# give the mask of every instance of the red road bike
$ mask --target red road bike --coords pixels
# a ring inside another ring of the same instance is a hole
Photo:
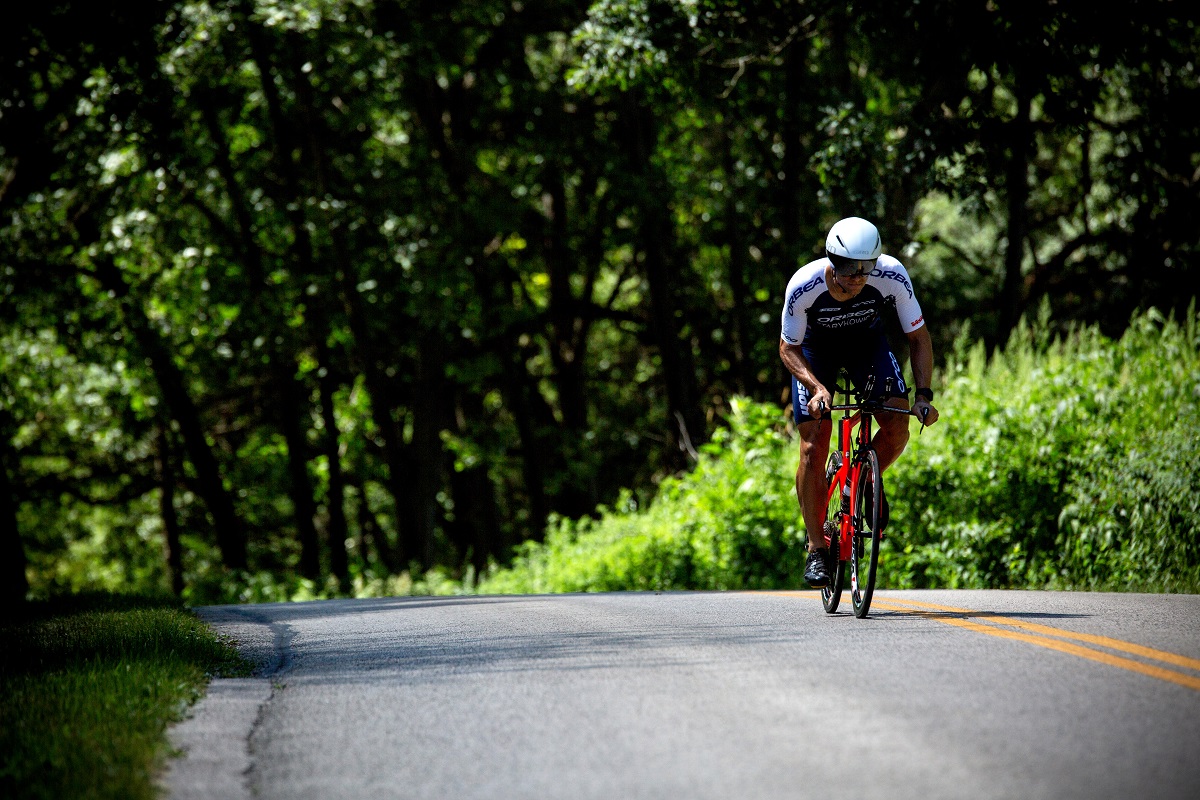
[[[880,413],[895,413],[916,416],[912,410],[891,407],[874,400],[850,402],[850,387],[837,385],[835,392],[845,392],[846,403],[829,407],[828,411],[844,411],[838,422],[837,449],[830,454],[825,476],[829,484],[826,505],[824,531],[829,550],[829,583],[822,590],[823,606],[828,613],[834,613],[839,606],[845,580],[849,576],[853,610],[856,617],[863,618],[868,614],[875,585],[880,545],[883,537],[879,525],[883,492],[882,476],[877,455],[871,444],[873,415]]]

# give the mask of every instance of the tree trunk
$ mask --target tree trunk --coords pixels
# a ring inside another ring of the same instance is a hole
[[[420,545],[411,540],[418,527],[419,511],[409,488],[414,470],[400,429],[392,416],[398,405],[389,381],[379,366],[373,340],[357,301],[353,268],[334,230],[330,234],[338,284],[371,399],[372,414],[384,441],[384,450],[389,469],[387,485],[394,498],[394,516],[397,532],[396,558],[380,559],[387,563],[396,563],[402,569],[420,553]],[[251,5],[242,3],[239,11],[245,15],[245,27],[252,54],[260,70],[262,88],[273,132],[272,141],[274,157],[284,181],[285,198],[281,204],[287,208],[294,239],[293,249],[303,275],[313,275],[313,251],[303,210],[305,206],[299,171],[293,157],[297,143],[296,128],[285,116],[279,90],[273,78],[275,70],[268,44],[258,24],[250,19]],[[301,116],[306,115],[311,105],[311,85],[304,79],[300,63],[293,57],[290,67],[297,97],[301,98]],[[325,192],[323,151],[309,136],[309,155],[316,171],[318,192]]]
[[[160,425],[157,438],[158,442],[157,464],[160,489],[160,511],[164,528],[167,565],[173,593],[178,597],[182,595],[184,588],[180,528],[174,502],[176,479],[167,429]]]
[[[787,276],[809,259],[801,259],[801,252],[807,248],[801,247],[801,177],[804,161],[804,156],[801,139],[807,129],[807,122],[803,119],[801,109],[801,88],[806,85],[808,78],[805,74],[805,48],[794,44],[787,48],[785,56],[785,101],[781,110],[784,151],[782,161],[783,178],[779,181],[781,246],[783,271]]]
[[[336,385],[327,366],[320,378],[320,402],[324,428],[323,447],[327,462],[328,478],[328,492],[326,500],[328,517],[327,534],[330,557],[330,571],[337,578],[341,592],[346,593],[350,590],[348,559],[346,544],[349,535],[345,512],[345,480],[342,468],[339,441],[339,435],[333,401]],[[329,362],[328,348],[321,346],[321,363],[326,366]]]
[[[549,201],[546,207],[548,218],[543,251],[550,277],[550,303],[549,314],[553,338],[551,356],[555,371],[555,380],[564,427],[573,432],[582,432],[587,426],[587,413],[583,382],[583,362],[585,358],[586,339],[582,339],[584,324],[576,309],[577,303],[571,285],[571,257],[567,242],[567,202],[561,169],[555,164],[548,169],[545,178]]]
[[[562,421],[557,461],[565,469],[571,469],[571,460],[583,458],[584,437],[588,425],[588,413],[584,371],[587,357],[588,322],[580,312],[582,304],[591,300],[590,283],[586,286],[581,300],[577,300],[571,285],[572,259],[568,243],[568,219],[566,190],[561,169],[555,164],[547,171],[546,180],[549,201],[546,211],[549,216],[543,249],[550,277],[550,352]],[[586,470],[574,470],[575,479],[561,487],[555,504],[558,511],[568,517],[575,518],[592,511],[596,503],[593,481]]]
[[[357,485],[359,499],[357,507],[357,516],[359,528],[364,541],[369,541],[374,548],[381,564],[388,574],[396,574],[399,570],[399,566],[395,561],[395,551],[387,542],[385,533],[380,527],[368,500],[365,483]]]
[[[1004,260],[1005,270],[1000,299],[1000,316],[995,347],[1003,346],[1017,323],[1023,310],[1023,282],[1022,267],[1026,226],[1026,205],[1029,194],[1028,177],[1029,152],[1032,142],[1032,128],[1030,120],[1030,101],[1028,95],[1015,86],[1016,97],[1018,105],[1017,114],[1009,125],[1010,142],[1005,182],[1007,194],[1007,247]]]
[[[114,295],[120,305],[127,326],[149,360],[161,392],[174,420],[178,423],[188,457],[196,472],[197,488],[211,515],[224,567],[233,570],[244,570],[248,567],[246,535],[241,521],[236,513],[231,496],[224,484],[219,465],[207,442],[196,406],[187,391],[183,375],[158,332],[151,326],[140,303],[131,297],[129,288],[119,270],[111,260],[101,260],[96,263],[96,276],[104,287]]]
[[[400,428],[392,415],[400,407],[390,381],[379,364],[374,340],[358,302],[354,269],[337,231],[324,220],[333,253],[334,271],[371,400],[372,415],[383,439],[388,471],[387,486],[394,499],[394,520],[397,532],[395,555],[381,551],[381,561],[404,568],[422,551],[421,543],[413,541],[419,528],[420,510],[411,490],[414,468]],[[278,88],[271,77],[274,67],[267,41],[257,23],[250,21],[253,6],[243,2],[241,7],[248,23],[246,29],[252,53],[259,66],[266,105],[272,122],[275,159],[285,179],[285,191],[296,201],[288,206],[295,238],[294,248],[305,274],[313,274],[313,250],[306,224],[300,172],[292,155],[300,143],[297,131],[306,132],[307,163],[311,163],[317,194],[321,197],[328,191],[326,153],[318,134],[320,127],[312,122],[313,110],[312,86],[304,72],[305,57],[293,47],[287,64],[296,98],[300,123],[293,126],[285,116]],[[389,549],[381,536],[377,544]]]
[[[17,523],[17,505],[7,466],[16,463],[16,456],[6,435],[2,444],[3,451],[0,455],[0,562],[3,566],[0,576],[0,595],[8,608],[25,603],[29,587],[26,572],[27,562]]]
[[[519,450],[521,458],[522,479],[526,489],[529,512],[529,536],[539,540],[544,536],[544,524],[549,512],[547,502],[544,472],[545,453],[541,442],[529,393],[537,390],[530,386],[526,370],[519,354],[520,350],[514,346],[514,362],[507,371],[505,382],[506,388],[506,404],[513,416],[519,435]]]
[[[313,580],[320,580],[319,540],[314,521],[316,508],[308,466],[306,434],[301,423],[302,406],[299,399],[304,389],[287,368],[292,365],[279,352],[271,355],[279,414],[278,422],[287,446],[287,472],[289,479],[289,496],[293,505],[293,514],[301,549],[300,572],[303,577]]]
[[[646,226],[649,235],[643,239],[646,275],[650,290],[652,329],[662,362],[662,375],[666,388],[670,413],[679,427],[671,431],[680,448],[690,452],[706,439],[706,423],[697,403],[692,353],[689,344],[682,340],[676,318],[668,256],[662,243],[662,237],[669,234],[661,218]],[[651,212],[654,217],[661,216],[656,212]]]
[[[642,209],[643,221],[639,231],[640,247],[644,255],[644,268],[650,291],[652,330],[660,355],[671,417],[670,432],[682,450],[694,455],[695,448],[707,439],[706,420],[700,406],[692,348],[682,337],[676,314],[675,290],[676,278],[672,244],[675,240],[667,182],[654,166],[651,159],[656,137],[653,113],[642,105],[634,109],[637,166],[642,176],[646,202]]]
[[[335,234],[331,232],[336,270],[338,295],[348,322],[353,342],[351,353],[363,377],[370,400],[371,415],[383,442],[384,457],[388,465],[386,486],[394,501],[393,518],[397,533],[397,544],[393,549],[381,536],[377,543],[383,550],[379,551],[380,561],[391,570],[406,568],[414,552],[412,543],[416,515],[409,482],[410,474],[402,431],[392,414],[398,404],[390,380],[381,366],[374,337],[370,330],[355,287],[354,268]]]
[[[414,492],[417,509],[416,537],[421,568],[427,571],[435,562],[435,536],[439,515],[438,492],[443,483],[440,470],[443,452],[440,439],[442,388],[444,369],[441,331],[434,330],[421,333],[416,378],[416,390],[413,400],[413,429],[412,448],[416,471],[414,485]]]
[[[731,311],[734,337],[734,357],[736,361],[734,368],[735,387],[741,394],[750,394],[752,386],[756,383],[751,358],[754,349],[749,316],[753,311],[749,307],[745,280],[747,243],[743,237],[737,206],[737,193],[734,187],[735,168],[733,150],[735,133],[734,129],[726,129],[724,138],[723,165],[725,173],[727,200],[725,204],[725,242],[729,252],[728,274],[733,306]],[[799,148],[786,145],[785,153]]]
[[[451,539],[463,556],[469,557],[470,562],[480,575],[487,566],[489,557],[500,554],[500,529],[495,488],[488,474],[488,464],[482,460],[477,464],[465,466],[462,470],[455,470],[452,463],[449,470],[451,491],[454,499],[454,521],[446,525]],[[458,393],[457,405],[460,435],[469,435],[469,430],[483,418],[484,410],[481,396],[476,392],[463,390]]]

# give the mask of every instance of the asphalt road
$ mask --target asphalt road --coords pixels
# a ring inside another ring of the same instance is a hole
[[[391,599],[203,608],[199,613],[260,663],[260,678],[216,681],[191,718],[171,733],[186,756],[174,761],[164,781],[176,800],[204,797],[315,798],[1026,798],[1200,798],[1200,596],[1022,592],[878,591],[870,619],[824,614],[816,592],[623,594]]]

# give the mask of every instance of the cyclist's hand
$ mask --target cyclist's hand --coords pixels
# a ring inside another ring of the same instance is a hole
[[[820,419],[824,417],[832,403],[832,398],[828,391],[821,385],[811,395],[808,402],[808,413],[814,419]]]
[[[939,419],[939,412],[923,397],[917,397],[912,409],[917,418],[922,424],[926,426],[934,424]]]

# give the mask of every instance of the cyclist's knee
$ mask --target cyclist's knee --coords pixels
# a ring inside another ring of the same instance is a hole
[[[828,444],[813,443],[802,445],[801,454],[801,459],[805,467],[810,471],[819,471],[823,469],[828,456]]]
[[[909,416],[897,414],[882,414],[883,419],[880,420],[880,429],[894,445],[902,449],[907,443],[910,437],[909,424]]]
[[[802,445],[807,445],[813,443],[823,442],[827,444],[831,437],[832,429],[832,425],[828,418],[819,420],[809,420],[801,423],[798,427],[798,432]]]
[[[830,440],[829,431],[827,425],[819,423],[811,423],[801,428],[801,460],[809,465],[814,464],[822,469],[828,455]]]

